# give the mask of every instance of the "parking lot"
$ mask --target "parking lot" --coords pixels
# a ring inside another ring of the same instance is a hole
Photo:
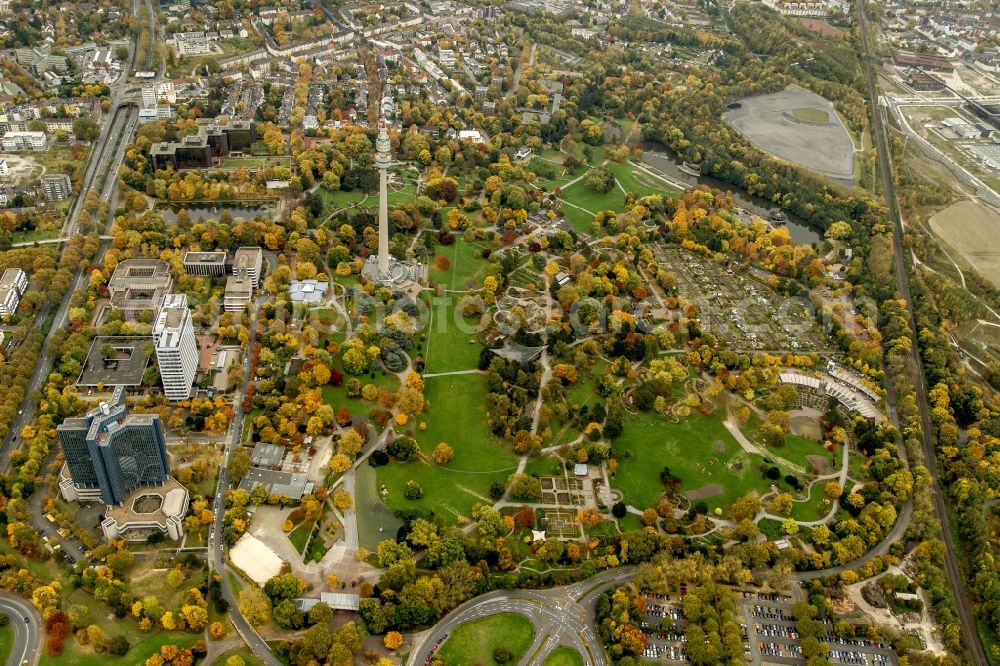
[[[668,663],[682,663],[687,661],[684,631],[686,626],[680,604],[680,597],[671,595],[651,594],[646,596],[646,613],[643,619],[642,627],[648,638],[648,646],[642,657]]]
[[[752,666],[763,666],[769,664],[805,664],[796,627],[797,618],[792,613],[793,603],[787,598],[750,592],[737,593],[738,619],[740,624],[746,663]],[[683,616],[680,595],[647,594],[645,598],[646,612],[642,620],[642,628],[648,639],[648,644],[642,658],[663,663],[684,663],[688,661],[685,632],[687,623]],[[863,640],[840,641],[833,634],[832,626],[827,623],[827,634],[819,638],[829,646],[828,659],[834,664],[848,664],[860,666],[899,666],[891,648],[875,641]]]
[[[741,626],[747,634],[750,661],[756,666],[763,664],[804,664],[798,633],[795,628],[797,618],[792,614],[792,602],[754,594],[746,593],[738,601],[741,616]],[[819,638],[829,646],[828,660],[835,664],[850,664],[860,666],[897,666],[898,662],[891,648],[875,641],[857,639],[844,642],[835,636],[831,625],[826,622],[827,634]]]

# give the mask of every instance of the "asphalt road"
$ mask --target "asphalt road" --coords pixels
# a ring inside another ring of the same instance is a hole
[[[250,322],[250,333],[247,347],[248,351],[243,361],[243,380],[234,400],[234,413],[226,441],[217,484],[213,506],[213,522],[210,530],[208,547],[210,567],[221,576],[220,584],[223,597],[229,604],[229,615],[240,635],[255,655],[270,666],[281,666],[268,645],[251,624],[244,619],[240,612],[226,573],[222,535],[223,519],[225,508],[224,496],[230,485],[227,468],[233,448],[239,443],[242,437],[244,414],[242,406],[244,391],[250,379],[250,356],[256,343],[257,326],[262,308],[267,299],[261,295],[257,300]]]
[[[112,121],[107,124],[91,154],[80,195],[74,203],[65,227],[72,234],[77,228],[77,221],[88,193],[94,191],[111,204],[106,232],[110,230],[117,198],[117,177],[106,177],[98,190],[94,189],[99,186],[98,174],[114,174],[124,155],[124,150],[128,140],[128,133],[118,141],[123,132],[130,133],[137,120],[137,113],[123,107],[112,112]],[[74,288],[67,291],[58,307],[54,321],[44,340],[36,368],[23,399],[19,410],[0,449],[0,470],[6,471],[9,467],[10,454],[17,446],[22,428],[34,420],[38,397],[48,377],[54,362],[54,355],[51,345],[56,332],[63,326],[67,318],[73,294],[80,288],[84,271],[81,267],[76,272],[73,280]],[[41,309],[35,322],[40,326],[48,318],[51,304]],[[105,239],[95,260],[99,262],[109,243]],[[103,171],[100,167],[109,163],[114,170]],[[108,151],[115,148],[116,152],[112,155]]]
[[[956,549],[940,485],[935,451],[930,437],[931,427],[928,411],[924,373],[918,345],[918,336],[912,335],[910,352],[911,360],[916,371],[913,377],[917,405],[920,413],[924,462],[931,478],[930,490],[936,513],[941,523],[941,532],[945,548],[943,560],[950,587],[954,592],[961,627],[963,642],[975,663],[984,666],[988,663],[978,632],[975,617],[969,601],[969,595],[956,553]],[[864,3],[858,3],[857,10],[868,81],[869,102],[872,110],[873,129],[886,203],[893,226],[894,266],[898,292],[906,304],[911,331],[917,331],[908,281],[909,273],[904,259],[903,228],[899,214],[890,152],[888,148],[887,131],[884,121],[885,108],[879,104],[879,91],[872,61],[873,55]]]
[[[597,597],[608,587],[627,581],[633,574],[634,567],[621,567],[606,571],[585,581],[568,586],[543,590],[498,590],[467,601],[451,612],[433,628],[413,650],[414,664],[423,664],[428,657],[437,652],[456,628],[463,623],[498,613],[511,612],[522,614],[532,622],[535,632],[533,642],[519,663],[524,665],[541,663],[547,654],[558,647],[565,646],[577,650],[589,666],[608,666],[609,661],[592,627]]]
[[[7,615],[14,633],[14,638],[10,654],[7,659],[6,666],[20,666],[26,662],[32,666],[38,663],[40,657],[41,643],[41,617],[33,605],[25,599],[5,592],[0,592],[0,613]]]

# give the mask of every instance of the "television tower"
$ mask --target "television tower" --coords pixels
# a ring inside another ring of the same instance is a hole
[[[390,144],[385,116],[381,115],[379,123],[379,132],[376,142],[375,165],[379,172],[378,244],[378,261],[377,266],[379,279],[387,279],[390,275],[390,264],[388,224],[387,183],[388,176],[387,172],[391,162]]]

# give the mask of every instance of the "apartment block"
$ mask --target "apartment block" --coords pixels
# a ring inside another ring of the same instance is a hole
[[[21,298],[26,290],[28,282],[25,272],[19,268],[10,268],[5,270],[0,280],[0,317],[12,316],[17,311]]]

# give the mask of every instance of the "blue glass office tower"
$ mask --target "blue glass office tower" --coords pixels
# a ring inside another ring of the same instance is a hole
[[[82,417],[67,418],[56,430],[73,482],[80,488],[99,488],[103,503],[110,506],[120,505],[130,493],[138,488],[159,485],[164,482],[169,471],[164,432],[159,416],[152,414],[130,414],[124,402],[124,387],[116,387],[110,400],[102,403]]]

